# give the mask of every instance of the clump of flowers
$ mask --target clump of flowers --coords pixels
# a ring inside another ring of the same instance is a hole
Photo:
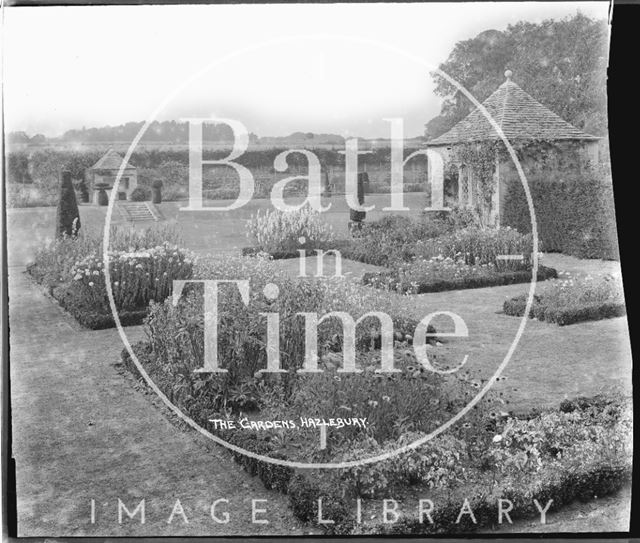
[[[561,325],[565,325],[583,321],[617,317],[625,314],[624,293],[621,278],[610,275],[573,277],[565,274],[562,278],[552,283],[535,295],[529,316],[542,321],[555,322]],[[520,316],[524,315],[526,304],[526,296],[522,295],[505,301],[503,308],[506,314]]]
[[[531,234],[522,234],[510,227],[494,228],[469,227],[460,229],[434,239],[419,241],[416,245],[416,254],[424,259],[428,259],[439,255],[457,260],[461,259],[468,265],[490,264],[504,268],[529,268],[533,245],[533,239]],[[503,261],[497,258],[501,255],[523,255],[523,260]]]
[[[556,306],[569,306],[579,304],[610,302],[622,303],[625,299],[620,278],[612,275],[593,276],[588,275],[583,277],[564,277],[552,283],[542,291],[542,297],[547,303]]]
[[[477,281],[495,276],[498,272],[493,264],[476,264],[472,265],[466,264],[462,255],[458,254],[453,258],[440,255],[427,259],[419,258],[409,263],[399,265],[392,274],[381,274],[377,276],[372,276],[368,284],[386,290],[401,292],[408,295],[420,293],[422,288],[426,285],[434,285],[441,281],[451,283],[455,282],[464,283],[471,280]]]
[[[114,299],[118,309],[135,309],[146,306],[151,301],[162,301],[172,293],[173,281],[179,279],[185,280],[192,278],[193,272],[194,256],[191,252],[167,243],[148,249],[137,251],[113,251],[109,253],[109,271]],[[71,287],[94,306],[108,307],[108,300],[105,282],[104,266],[102,257],[94,253],[75,263],[71,271],[73,279]]]
[[[457,482],[464,480],[465,474],[461,460],[465,455],[465,442],[448,435],[442,435],[415,449],[411,449],[393,458],[372,464],[359,465],[342,470],[340,477],[354,489],[357,495],[371,497],[387,495],[389,488],[420,483],[430,488],[451,487]],[[338,458],[342,461],[348,461],[395,451],[399,447],[410,444],[424,436],[416,432],[406,432],[396,441],[390,441],[381,446],[374,438],[354,443],[349,450]]]
[[[263,213],[259,211],[252,218],[247,221],[247,236],[262,250],[272,255],[279,254],[298,254],[297,249],[315,249],[328,248],[335,237],[331,226],[320,218],[320,213],[314,210],[308,205],[299,210],[293,211],[268,210]]]

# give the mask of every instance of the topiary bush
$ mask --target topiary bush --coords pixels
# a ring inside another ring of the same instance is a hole
[[[56,217],[56,238],[69,237],[76,237],[81,225],[80,218],[75,191],[71,178],[71,174],[68,170],[61,173],[59,196]]]

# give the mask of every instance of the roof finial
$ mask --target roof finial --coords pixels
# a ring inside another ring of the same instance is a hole
[[[507,81],[511,81],[511,80],[513,73],[511,70],[507,69],[504,74],[507,80]]]

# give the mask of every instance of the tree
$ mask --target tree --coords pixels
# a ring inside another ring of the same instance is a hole
[[[80,226],[80,217],[74,188],[72,182],[70,172],[65,170],[61,174],[59,193],[60,193],[57,209],[56,218],[56,238],[60,238],[66,236],[76,236]]]
[[[504,81],[504,70],[513,70],[513,80],[534,98],[572,124],[588,133],[604,135],[607,127],[606,104],[606,72],[608,60],[608,30],[606,21],[597,21],[578,13],[574,16],[560,20],[547,20],[537,24],[522,22],[511,25],[504,31],[488,30],[471,39],[458,42],[445,62],[438,67],[464,86],[481,103]],[[449,82],[436,73],[431,73],[436,84],[435,93],[443,98],[441,114],[426,124],[425,135],[430,139],[444,133],[471,111],[473,104]]]

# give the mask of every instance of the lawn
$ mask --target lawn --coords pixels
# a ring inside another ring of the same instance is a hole
[[[248,204],[238,210],[218,212],[204,211],[181,211],[187,202],[163,202],[159,207],[167,222],[178,225],[185,243],[185,248],[201,253],[223,253],[240,252],[241,248],[250,244],[245,234],[246,221],[259,210],[271,209],[271,202],[267,199],[252,199]],[[26,265],[34,255],[36,248],[53,238],[56,209],[52,207],[7,209],[8,255],[9,266]],[[348,230],[348,208],[343,196],[335,196],[330,200],[324,200],[323,206],[330,201],[333,207],[322,216],[339,233],[346,234]],[[82,227],[96,230],[103,229],[107,208],[83,204],[80,208]],[[386,214],[380,210],[389,204],[389,196],[382,194],[371,194],[366,197],[366,205],[376,205],[376,209],[366,215],[368,220],[379,218]],[[424,204],[423,200],[412,195],[406,195],[404,204],[412,209],[406,215],[418,215]],[[206,206],[226,206],[230,204],[230,200],[205,201]],[[300,202],[301,198],[292,198],[285,201],[292,204]],[[154,223],[135,223],[138,228],[147,227]],[[123,224],[114,213],[113,224]]]

